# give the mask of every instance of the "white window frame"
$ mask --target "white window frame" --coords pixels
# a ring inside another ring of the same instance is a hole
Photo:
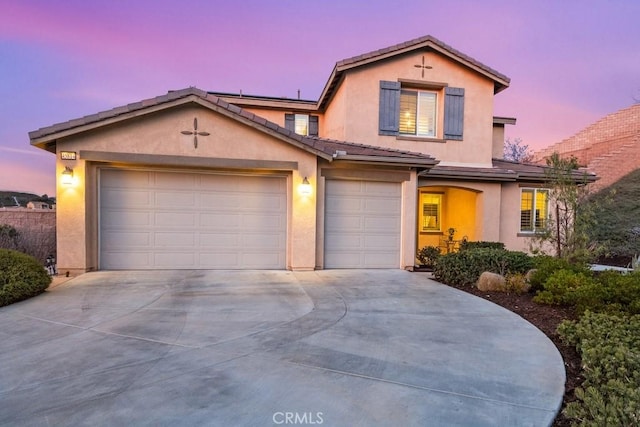
[[[542,231],[548,226],[550,207],[549,209],[550,199],[550,190],[547,188],[524,187],[520,189],[519,212],[520,212],[519,233],[534,234]],[[531,210],[528,212],[522,209],[523,197],[525,192],[533,195]],[[539,209],[536,208],[538,203],[538,193],[546,193],[546,202],[544,215],[540,215]],[[524,213],[530,213],[531,217],[529,220],[531,225],[530,228],[523,229],[522,217]]]
[[[294,114],[294,120],[295,126],[294,124],[295,133],[304,136],[309,136],[309,115],[305,114]]]
[[[415,128],[415,132],[407,132],[399,131],[399,135],[411,135],[419,137],[435,138],[437,135],[438,129],[438,93],[435,91],[431,91],[407,89],[402,88],[400,93],[401,105],[402,106],[402,98],[403,94],[415,94],[416,96],[415,115],[413,127]],[[428,117],[421,117],[421,98],[428,98],[426,97],[433,99],[432,106],[433,114]],[[429,121],[432,121],[432,130],[429,132],[420,132],[420,128],[426,125],[422,124],[425,119],[427,128],[429,125]],[[403,115],[408,113],[403,111],[401,106],[400,112],[399,123],[400,130],[402,129]]]

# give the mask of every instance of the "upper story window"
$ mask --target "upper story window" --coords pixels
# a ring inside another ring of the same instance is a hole
[[[533,233],[541,231],[547,226],[548,217],[549,189],[523,188],[521,192],[520,225],[520,232],[527,233]]]
[[[427,88],[440,88],[436,90],[418,90],[407,87],[402,88],[402,83],[398,81],[380,81],[379,111],[379,135],[415,135],[416,137],[439,138],[446,140],[462,140],[464,128],[464,100],[465,90],[461,88],[448,87],[443,83],[417,83]],[[438,118],[437,111],[443,111],[443,118]],[[415,82],[410,86],[416,86]],[[440,125],[442,130],[438,130]]]
[[[430,137],[436,137],[436,126],[437,94],[433,92],[419,91],[409,90],[401,90],[400,99],[399,126],[399,134],[412,135]]]
[[[318,124],[319,126],[318,116],[303,114],[285,114],[285,128],[294,132],[300,135],[307,136],[318,136]]]

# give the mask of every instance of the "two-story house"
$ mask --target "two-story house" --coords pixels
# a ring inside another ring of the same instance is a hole
[[[432,37],[428,36],[337,62],[318,100],[314,101],[210,92],[189,88],[30,132],[31,144],[57,154],[58,270],[80,272],[98,269],[232,269],[413,268],[418,247],[447,245],[448,229],[454,229],[453,240],[503,241],[510,249],[526,249],[528,237],[547,221],[549,193],[539,186],[544,182],[544,168],[501,161],[505,125],[515,123],[515,118],[493,117],[493,97],[509,86],[509,78]]]

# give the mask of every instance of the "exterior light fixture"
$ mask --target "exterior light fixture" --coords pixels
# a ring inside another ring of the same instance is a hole
[[[311,195],[312,191],[312,187],[307,177],[304,177],[303,181],[302,182],[299,187],[299,191],[301,195],[306,196],[307,196]]]
[[[61,176],[61,183],[64,185],[69,185],[73,184],[74,176],[73,169],[68,166],[66,166],[64,171],[62,171]]]

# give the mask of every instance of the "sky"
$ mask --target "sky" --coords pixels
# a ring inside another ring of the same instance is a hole
[[[431,35],[512,79],[509,88],[495,96],[494,115],[518,118],[516,126],[507,126],[506,136],[512,140],[519,138],[534,151],[565,139],[606,115],[640,101],[640,0],[329,0],[0,0],[0,189],[55,195],[55,155],[30,146],[27,132],[191,86],[212,91],[295,98],[299,89],[303,99],[317,100],[337,61],[420,37]]]

